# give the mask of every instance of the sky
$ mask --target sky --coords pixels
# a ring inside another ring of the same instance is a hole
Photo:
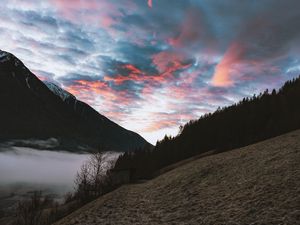
[[[300,75],[300,0],[230,0],[226,1],[218,0],[1,0],[0,11],[0,49],[11,52],[23,61],[28,68],[41,79],[53,82],[66,89],[79,99],[88,103],[99,112],[124,127],[139,133],[152,144],[166,135],[176,135],[181,125],[206,113],[212,112],[219,107],[230,105],[244,98],[268,89],[279,88],[285,81]]]

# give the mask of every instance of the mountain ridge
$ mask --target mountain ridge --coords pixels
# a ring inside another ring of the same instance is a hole
[[[75,151],[85,149],[95,149],[121,151],[126,151],[142,147],[150,144],[139,135],[120,126],[99,113],[87,104],[76,99],[77,98],[54,84],[45,83],[40,80],[16,57],[11,53],[0,50],[0,99],[3,105],[0,115],[0,123],[2,127],[2,131],[0,137],[1,142],[10,141],[13,139],[21,140],[26,139],[39,139],[46,140],[50,138],[57,138],[59,145],[54,147],[58,149],[62,148],[68,150]]]
[[[54,83],[48,81],[44,81],[44,82],[49,89],[55,94],[58,96],[64,101],[69,98],[76,99],[76,97],[67,91],[60,87]]]

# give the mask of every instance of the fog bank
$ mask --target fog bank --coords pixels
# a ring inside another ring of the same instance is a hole
[[[56,187],[64,191],[72,191],[76,173],[80,168],[84,161],[88,159],[89,155],[87,154],[78,154],[66,152],[44,151],[21,147],[11,147],[7,148],[0,148],[0,186],[3,186],[21,184],[34,185],[38,188],[39,186],[52,188]],[[119,153],[106,152],[104,156],[105,160],[105,167],[109,167],[115,160],[118,157]]]

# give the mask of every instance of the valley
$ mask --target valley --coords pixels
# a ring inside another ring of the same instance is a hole
[[[300,129],[293,132],[248,146],[223,153],[213,155],[198,159],[174,169],[151,180],[141,183],[125,185],[116,190],[97,199],[58,222],[54,225],[76,225],[117,224],[199,224],[208,225],[225,224],[229,225],[240,224],[297,224],[300,216],[299,209],[300,183]]]
[[[0,225],[7,225],[15,213],[15,208],[19,201],[29,199],[35,191],[41,191],[44,196],[49,196],[55,201],[59,203],[63,202],[66,194],[69,192],[74,192],[74,183],[75,175],[82,165],[89,157],[88,153],[77,154],[64,151],[51,151],[20,147],[13,147],[9,148],[1,149],[0,154],[0,209]],[[112,167],[120,153],[114,152],[108,152],[104,154],[104,162],[102,166],[106,170]]]

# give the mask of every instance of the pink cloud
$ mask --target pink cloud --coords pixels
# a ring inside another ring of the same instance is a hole
[[[186,99],[194,93],[198,91],[196,90],[194,90],[193,84],[194,84],[200,73],[199,69],[195,71],[182,74],[184,75],[179,79],[177,80],[176,85],[173,84],[167,87],[168,91],[169,94],[170,92],[172,96],[179,100],[183,100]]]
[[[183,70],[188,68],[192,65],[183,61],[187,61],[186,60],[185,56],[177,53],[171,52],[161,52],[153,56],[152,61],[156,67],[159,73],[155,75],[152,74],[150,75],[143,71],[137,68],[135,65],[129,64],[124,65],[123,68],[128,70],[129,74],[125,76],[120,74],[113,76],[105,76],[103,81],[113,81],[115,84],[120,85],[126,81],[130,81],[141,82],[154,85],[168,81],[174,80],[174,72],[179,70]]]
[[[237,43],[233,43],[225,53],[220,63],[216,66],[212,81],[213,86],[224,87],[232,86],[234,83],[233,74],[234,66],[239,64],[241,61],[241,55],[242,55],[244,51],[243,47],[239,44]]]
[[[215,69],[212,80],[212,85],[218,87],[229,87],[233,86],[237,82],[254,80],[257,76],[267,74],[279,74],[280,70],[274,63],[273,58],[267,59],[257,59],[249,57],[251,50],[244,44],[237,42],[233,42],[230,46],[225,53],[223,57]]]
[[[163,51],[153,56],[152,59],[153,64],[154,64],[160,73],[172,73],[176,71],[181,69],[185,69],[189,67],[190,65],[187,63],[185,63],[187,56],[183,55],[182,53],[170,51]]]
[[[95,0],[54,0],[49,0],[51,4],[55,6],[60,14],[66,19],[74,23],[82,23],[99,26],[109,29],[112,25],[118,22],[117,18],[122,15],[118,9],[117,5],[105,0],[101,1]]]
[[[97,99],[101,99],[101,104],[105,105],[105,112],[114,112],[119,111],[120,108],[124,107],[128,107],[136,103],[139,100],[129,92],[125,90],[116,90],[110,87],[107,82],[103,81],[98,81],[76,80],[73,84],[66,87],[66,90],[73,94],[78,98],[86,102],[91,105],[95,106]],[[112,119],[118,119],[117,117]]]
[[[198,48],[205,43],[202,47],[206,52],[210,52],[214,51],[216,43],[212,35],[209,27],[207,24],[206,19],[203,15],[202,9],[196,7],[195,8],[191,8],[187,10],[183,21],[179,26],[177,31],[178,35],[167,39],[168,44],[176,48],[191,48],[191,47],[195,50],[194,48]]]
[[[170,119],[165,119],[167,120],[161,120],[151,124],[144,129],[143,128],[143,132],[154,132],[159,130],[165,128],[173,127],[177,125],[178,124],[173,122],[175,121],[170,121]]]
[[[152,123],[147,126],[143,129],[143,132],[154,132],[162,129],[169,128],[179,127],[179,125],[184,123],[194,118],[192,117],[194,116],[183,113],[179,113],[181,112],[173,113],[164,113],[156,112],[158,113],[153,113],[150,115]]]

